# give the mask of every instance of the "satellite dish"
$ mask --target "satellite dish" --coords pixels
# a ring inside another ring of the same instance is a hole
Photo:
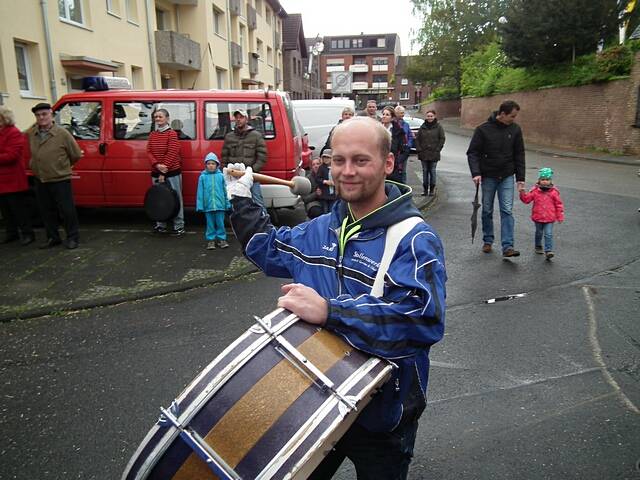
[[[311,52],[314,56],[318,56],[324,49],[324,43],[320,42],[316,42],[311,48]]]

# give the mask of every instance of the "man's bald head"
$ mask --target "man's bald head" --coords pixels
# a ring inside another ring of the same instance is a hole
[[[332,135],[332,141],[342,135],[347,135],[362,134],[375,136],[378,148],[378,152],[382,159],[385,159],[391,151],[391,144],[392,140],[390,132],[379,122],[369,117],[355,117],[347,122],[342,122],[336,126]]]

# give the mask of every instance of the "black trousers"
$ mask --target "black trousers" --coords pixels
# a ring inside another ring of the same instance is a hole
[[[58,231],[59,225],[59,215],[62,217],[67,239],[79,240],[79,224],[72,191],[71,180],[44,183],[36,179],[36,194],[39,208],[45,227],[48,239],[60,240],[60,236]]]
[[[20,232],[23,237],[29,237],[34,235],[29,208],[27,206],[26,190],[25,192],[13,192],[0,195],[0,211],[6,223],[6,233],[7,237],[18,237]]]

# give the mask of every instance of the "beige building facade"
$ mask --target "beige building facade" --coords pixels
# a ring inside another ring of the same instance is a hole
[[[15,110],[18,127],[26,129],[34,120],[29,108],[39,102],[53,102],[64,94],[82,89],[82,77],[104,75],[128,78],[134,89],[148,90],[165,88],[200,89],[283,89],[282,21],[287,14],[276,0],[23,0],[19,2],[0,1],[0,102]]]

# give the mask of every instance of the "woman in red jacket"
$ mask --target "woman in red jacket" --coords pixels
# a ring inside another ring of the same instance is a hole
[[[20,239],[21,245],[26,246],[33,242],[35,238],[26,201],[26,192],[28,188],[27,178],[23,161],[26,146],[25,137],[15,125],[15,118],[13,113],[7,106],[0,106],[0,210],[6,223],[6,235],[0,242],[4,244]]]
[[[154,112],[153,117],[156,129],[150,133],[147,146],[147,153],[152,169],[151,175],[154,183],[167,181],[178,194],[180,201],[179,212],[173,220],[173,227],[172,234],[178,236],[184,235],[184,218],[182,192],[182,184],[181,165],[180,146],[177,133],[169,127],[169,112],[165,109],[159,109]],[[166,223],[157,222],[153,229],[153,233],[167,233]]]
[[[535,238],[535,252],[539,254],[544,254],[548,260],[554,256],[553,239],[553,225],[556,221],[560,223],[564,222],[564,206],[559,192],[552,182],[553,171],[550,167],[540,168],[538,181],[528,193],[524,191],[524,185],[519,188],[520,199],[526,204],[533,202],[532,213],[531,217],[534,222],[536,227]],[[544,235],[544,250],[541,242]]]

